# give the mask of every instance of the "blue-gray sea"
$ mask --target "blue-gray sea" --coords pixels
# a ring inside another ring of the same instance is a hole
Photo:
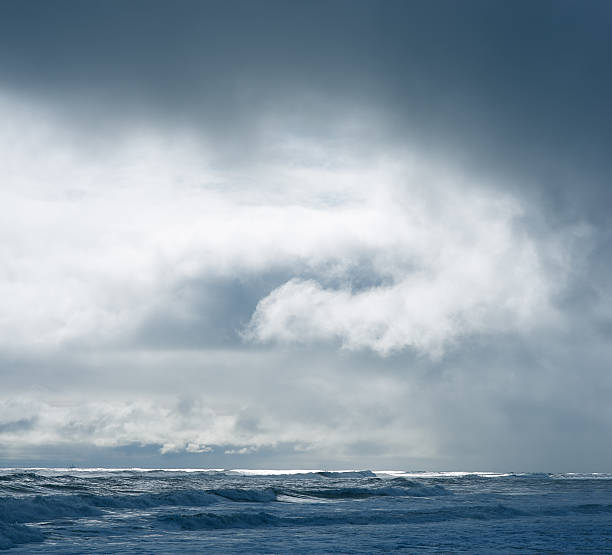
[[[0,469],[0,548],[16,553],[308,553],[485,553],[597,554],[612,553],[612,474],[546,474],[374,471],[301,471],[94,469],[31,469]]]

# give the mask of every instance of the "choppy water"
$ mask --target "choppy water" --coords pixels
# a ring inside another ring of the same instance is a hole
[[[595,554],[612,553],[612,474],[520,474],[351,471],[347,472],[101,469],[0,469],[0,548],[16,553],[190,553],[209,552],[304,553],[369,553],[399,551],[409,553],[560,553]]]

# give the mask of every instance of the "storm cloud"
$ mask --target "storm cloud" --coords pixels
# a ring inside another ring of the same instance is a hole
[[[337,2],[4,2],[0,8],[0,296],[0,438],[5,464],[65,464],[157,466],[315,466],[597,471],[610,467],[612,451],[604,442],[611,426],[609,362],[612,324],[610,222],[611,73],[610,5],[603,2]]]

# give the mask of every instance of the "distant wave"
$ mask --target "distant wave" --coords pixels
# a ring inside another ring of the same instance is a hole
[[[320,471],[316,472],[317,475],[322,476],[328,478],[359,478],[376,477],[376,475],[373,471],[369,470],[363,470],[361,471]]]
[[[14,473],[0,475],[0,481],[5,482],[9,482],[17,480],[37,481],[41,481],[47,479],[43,475],[32,472],[12,472]]]
[[[541,473],[440,471],[360,470],[344,470],[336,471],[295,469],[275,470],[174,468],[162,469],[127,468],[0,468],[0,482],[9,482],[17,480],[28,482],[46,481],[53,477],[72,478],[84,477],[89,478],[96,477],[105,478],[112,476],[147,478],[166,477],[173,474],[179,475],[199,475],[209,477],[238,476],[253,477],[304,477],[341,479],[382,477],[387,478],[428,479],[439,479],[451,482],[455,480],[508,479],[557,480],[612,480],[612,473]]]
[[[287,477],[302,478],[306,477],[342,479],[347,478],[371,478],[376,477],[376,473],[371,470],[344,470],[336,471],[314,470],[293,470],[289,469],[283,470],[262,470],[240,469],[231,469],[222,472],[227,475],[236,475],[252,477],[268,477],[283,478]]]

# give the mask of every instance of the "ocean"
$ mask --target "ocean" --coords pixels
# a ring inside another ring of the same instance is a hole
[[[352,471],[177,469],[12,469],[0,469],[0,548],[15,553],[286,553],[447,553],[492,554],[527,553],[550,554],[612,554],[612,474],[538,474],[461,472]]]

